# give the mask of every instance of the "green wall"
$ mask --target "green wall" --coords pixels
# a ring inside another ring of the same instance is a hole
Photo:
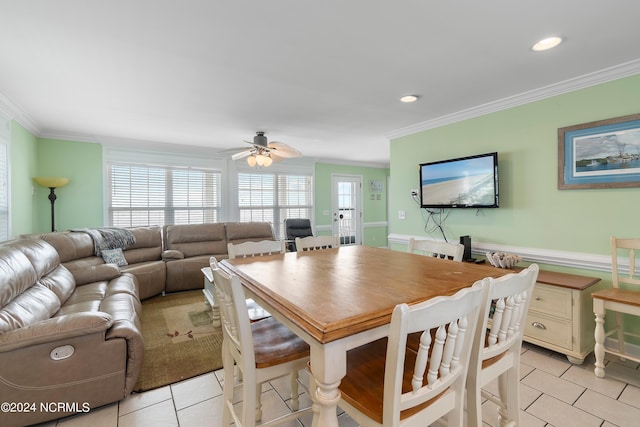
[[[385,168],[367,167],[321,163],[317,163],[315,169],[315,225],[324,228],[332,226],[332,214],[324,215],[324,212],[332,212],[331,190],[332,174],[358,175],[362,177],[363,187],[363,222],[365,226],[363,236],[363,244],[373,246],[387,246],[388,229],[386,225],[387,217],[387,179],[389,175],[389,169]],[[383,183],[383,193],[371,193],[369,185],[370,181],[379,181]],[[331,234],[328,231],[317,234]],[[376,223],[368,226],[367,223]],[[377,225],[385,222],[385,225]]]
[[[39,176],[58,176],[70,178],[69,184],[56,190],[57,199],[55,203],[55,225],[57,230],[65,230],[73,228],[103,226],[103,189],[102,148],[100,144],[46,139],[39,139],[37,146],[37,171]],[[51,230],[51,206],[48,198],[49,190],[36,185],[36,210],[34,232],[47,232]]]
[[[11,173],[11,235],[15,237],[21,234],[31,233],[34,227],[35,198],[32,177],[36,176],[37,166],[36,160],[37,146],[37,139],[17,122],[11,121],[11,142],[10,151]]]
[[[557,190],[558,145],[557,130],[562,127],[640,112],[640,76],[633,76],[452,124],[391,140],[390,233],[409,235],[426,235],[420,210],[410,197],[410,190],[419,187],[418,163],[495,151],[499,152],[500,208],[476,210],[453,209],[444,224],[447,239],[456,241],[460,235],[470,235],[473,241],[522,247],[597,254],[609,254],[609,239],[610,235],[633,236],[638,235],[638,213],[640,206],[640,188],[584,190]],[[398,210],[406,210],[406,220],[398,220]],[[440,238],[439,232],[431,237]]]

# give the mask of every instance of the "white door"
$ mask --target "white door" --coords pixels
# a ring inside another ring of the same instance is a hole
[[[332,175],[332,203],[333,225],[333,235],[339,235],[341,245],[362,244],[362,222],[363,218],[362,209],[362,177],[354,175]]]

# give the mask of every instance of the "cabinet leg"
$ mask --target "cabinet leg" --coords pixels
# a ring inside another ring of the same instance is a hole
[[[572,356],[566,355],[567,358],[570,363],[580,365],[584,363],[584,358],[577,358]]]

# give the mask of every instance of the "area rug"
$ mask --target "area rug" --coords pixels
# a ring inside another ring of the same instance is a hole
[[[134,391],[139,392],[154,389],[221,368],[222,364],[221,352],[222,334],[220,328],[213,328],[211,307],[205,303],[205,299],[201,290],[195,290],[154,297],[142,302],[142,329],[144,340],[144,356],[142,370]]]

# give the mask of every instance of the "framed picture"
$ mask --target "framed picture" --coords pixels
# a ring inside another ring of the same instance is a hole
[[[640,187],[640,113],[628,116],[620,117],[576,125],[558,129],[558,189],[590,189]]]

